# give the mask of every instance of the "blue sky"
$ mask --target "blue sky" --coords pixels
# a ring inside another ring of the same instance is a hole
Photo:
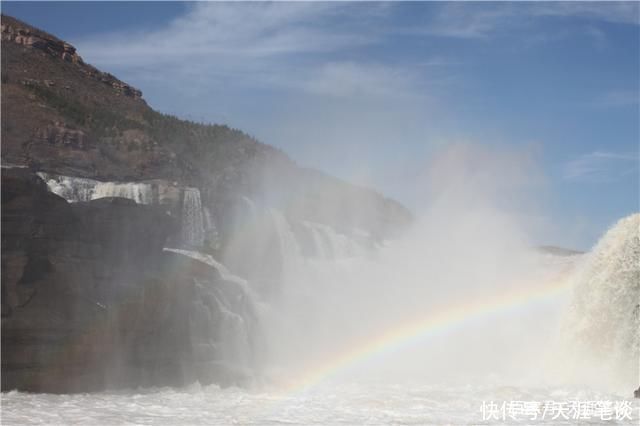
[[[287,152],[298,164],[317,168],[353,181],[371,185],[417,210],[430,202],[420,186],[438,152],[450,146],[467,146],[485,153],[466,162],[485,160],[497,186],[507,188],[501,199],[519,199],[511,205],[538,232],[537,241],[588,249],[616,219],[639,210],[639,131],[640,19],[637,3],[127,3],[2,3],[2,10],[73,43],[85,60],[141,89],[147,102],[156,109],[201,122],[227,123]]]

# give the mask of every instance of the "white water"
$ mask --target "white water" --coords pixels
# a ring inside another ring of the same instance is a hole
[[[152,204],[153,201],[151,189],[151,185],[143,183],[125,183],[101,182],[95,186],[91,199],[96,199],[110,197],[119,197],[133,200],[139,204]]]
[[[212,256],[200,252],[178,249],[165,248],[164,251],[178,254],[203,263],[213,268],[219,274],[221,281],[214,277],[211,282],[197,282],[199,293],[202,299],[195,302],[194,308],[202,311],[200,317],[206,320],[212,333],[207,336],[198,335],[193,339],[196,349],[207,351],[213,347],[217,362],[236,371],[255,375],[253,362],[254,356],[254,340],[259,332],[255,323],[258,306],[255,296],[246,281],[230,273],[225,266],[216,261]],[[194,322],[199,316],[194,315]]]
[[[374,258],[352,256],[332,260],[302,256],[297,239],[284,215],[274,209],[267,211],[279,236],[278,249],[286,252],[285,282],[299,284],[288,288],[287,297],[277,301],[283,319],[298,315],[294,324],[271,322],[278,312],[272,308],[263,313],[263,322],[271,327],[270,344],[280,347],[270,353],[270,359],[281,368],[268,371],[247,389],[191,386],[181,389],[153,389],[73,395],[28,394],[17,392],[2,393],[2,424],[107,424],[278,425],[285,424],[306,425],[403,424],[419,425],[534,424],[561,425],[604,424],[637,425],[640,418],[640,401],[630,399],[634,387],[612,389],[587,384],[600,372],[583,370],[583,383],[563,384],[564,377],[554,377],[554,383],[540,377],[540,357],[549,352],[553,333],[532,333],[537,328],[553,328],[569,301],[569,291],[526,310],[507,311],[406,348],[376,357],[355,368],[328,375],[308,388],[282,388],[280,378],[291,378],[285,367],[300,373],[307,365],[296,358],[308,358],[312,352],[320,358],[329,356],[364,330],[362,323],[374,328],[399,317],[392,302],[383,311],[377,301],[402,302],[404,310],[433,304],[424,298],[412,305],[409,300],[425,293],[412,291],[404,298],[404,288],[393,284],[397,273],[379,265],[385,262],[404,265],[403,278],[407,279],[425,268],[449,291],[430,293],[438,302],[460,298],[458,280],[471,276],[476,278],[479,292],[467,285],[463,288],[478,298],[488,282],[485,273],[514,284],[509,279],[526,269],[540,280],[562,273],[571,275],[579,290],[585,285],[592,298],[603,301],[621,292],[608,284],[634,285],[635,281],[619,281],[614,278],[627,276],[625,271],[634,270],[635,243],[626,244],[629,227],[612,231],[589,256],[562,257],[535,254],[508,257],[513,262],[498,271],[486,262],[498,253],[511,253],[520,244],[508,239],[494,245],[487,239],[484,252],[460,252],[461,247],[455,244],[457,259],[480,257],[478,263],[467,263],[468,270],[451,269],[445,260],[453,254],[446,242],[460,237],[475,239],[504,228],[505,221],[486,222],[479,228],[473,221],[457,230],[436,231],[443,225],[438,221],[413,235],[418,240],[429,234],[433,245],[424,245],[416,257],[406,257],[415,240],[405,241],[401,252],[388,245]],[[623,401],[631,407],[631,419],[603,421],[593,414],[589,420],[568,418],[525,420],[482,419],[482,403],[508,403],[512,401],[569,403],[576,401]],[[248,286],[209,255],[185,250],[167,249],[212,265],[224,279]],[[245,341],[222,337],[231,352],[224,357],[242,356]],[[234,337],[237,326],[242,325],[241,316],[233,314],[219,320]],[[386,285],[386,292],[374,301],[352,303],[365,288],[376,294]],[[623,333],[624,318],[614,315],[610,327]],[[311,297],[320,285],[329,292],[321,300]],[[526,352],[537,348],[528,358],[516,348],[522,344]],[[592,326],[598,326],[601,316],[588,319]],[[434,262],[425,262],[424,254],[437,257]],[[366,316],[366,312],[377,312],[379,317]]]
[[[95,180],[75,177],[52,175],[40,172],[38,174],[46,183],[50,191],[60,196],[70,202],[91,201],[95,188],[99,182]]]
[[[247,282],[241,278],[234,275],[221,263],[216,260],[210,255],[205,253],[180,249],[164,248],[164,251],[176,253],[192,258],[215,268],[219,273],[222,279],[235,283],[242,287],[243,291],[250,291],[250,289]]]
[[[283,394],[268,388],[249,390],[234,388],[221,389],[216,386],[202,387],[194,386],[184,389],[164,389],[72,395],[29,394],[13,392],[2,394],[2,424],[111,425],[253,425],[260,426],[289,424],[294,425],[459,425],[501,425],[505,424],[558,425],[637,425],[637,421],[602,421],[596,418],[591,421],[568,419],[526,421],[498,420],[483,421],[481,409],[483,402],[520,401],[552,401],[562,402],[576,399],[586,401],[619,401],[625,399],[620,395],[605,393],[587,389],[565,388],[529,388],[495,385],[454,385],[417,383],[334,383],[307,393]],[[637,419],[640,403],[630,401],[634,410],[633,419]]]
[[[343,234],[336,232],[332,227],[323,224],[306,221],[302,223],[311,233],[314,243],[315,252],[317,256],[323,259],[338,259],[358,256],[362,256],[366,253],[361,246],[353,239]]]
[[[307,373],[323,360],[337,357],[381,333],[403,327],[414,318],[477,301],[487,305],[486,310],[460,325],[443,325],[445,331],[417,336],[410,344],[391,342],[388,356],[368,355],[360,359],[349,380],[359,380],[364,377],[414,378],[422,377],[425,381],[496,376],[507,382],[530,386],[561,386],[566,383],[594,383],[588,369],[581,370],[582,380],[576,382],[564,371],[545,374],[550,360],[559,357],[555,341],[566,341],[569,336],[558,334],[558,327],[569,308],[573,285],[585,280],[585,261],[579,256],[558,256],[534,252],[509,216],[483,203],[470,211],[450,209],[445,202],[445,207],[437,206],[403,239],[388,243],[374,251],[368,250],[354,239],[323,224],[302,222],[312,239],[313,253],[304,255],[299,237],[283,213],[273,208],[263,211],[251,203],[253,216],[265,215],[277,238],[269,249],[282,252],[282,290],[267,303],[270,307],[261,320],[265,327],[269,344],[266,364],[272,369],[266,373],[285,381]],[[492,307],[492,300],[507,292],[535,293],[536,288],[556,280],[569,281],[562,289],[539,300],[523,300],[508,309]],[[633,352],[619,367],[617,375],[601,382],[627,375],[625,386],[600,386],[600,389],[629,394],[640,382],[629,359],[638,360]],[[637,326],[614,315],[609,328],[624,327],[626,339]],[[610,270],[598,280],[615,279],[615,273]],[[637,299],[637,293],[628,293],[625,304]],[[616,254],[637,260],[637,253]],[[595,324],[603,315],[595,315],[591,320]],[[595,296],[605,306],[606,297]]]
[[[328,378],[307,388],[282,388],[267,375],[248,388],[220,388],[214,385],[200,388],[197,384],[181,389],[151,389],[71,395],[32,394],[12,392],[2,394],[2,424],[36,424],[217,425],[241,424],[246,425],[382,425],[387,424],[410,425],[495,425],[510,424],[555,425],[637,425],[640,418],[640,400],[630,399],[632,389],[610,392],[584,385],[553,385],[536,383],[536,365],[531,363],[520,364],[520,378],[501,379],[496,375],[448,375],[449,379],[425,378],[416,373],[416,364],[411,364],[412,378],[401,379],[393,368],[388,376],[378,363],[364,367],[364,375],[347,371]],[[631,418],[603,421],[592,412],[590,419],[550,418],[532,420],[519,414],[518,420],[495,418],[486,421],[480,408],[489,403],[501,404],[522,401],[541,404],[550,401],[569,405],[572,401],[613,402],[629,404]],[[320,285],[324,279],[339,275],[337,264],[352,271],[358,261],[351,259],[347,262],[331,261],[335,267],[331,270],[327,261],[301,258],[295,237],[282,213],[270,211],[281,237],[282,249],[293,251],[296,266],[317,279],[311,285]],[[184,250],[166,249],[204,262],[217,269],[223,278],[244,287],[248,283],[236,277],[210,255]],[[580,261],[580,257],[558,257],[551,255],[540,255],[537,264],[558,271],[566,271]],[[491,355],[503,361],[502,355],[514,355],[507,346],[494,348]],[[458,332],[446,338],[430,342],[438,345],[456,338],[468,339],[465,333]],[[518,328],[523,324],[516,315],[508,314],[497,317],[503,321],[515,321]],[[382,362],[398,362],[394,354],[380,358]],[[316,330],[307,329],[314,338],[326,343]],[[538,315],[541,311],[536,309],[536,324],[545,324]],[[238,324],[238,315],[231,315],[227,320]],[[583,276],[588,267],[578,268],[577,276]],[[601,258],[596,254],[588,258]],[[230,332],[235,328],[227,324]],[[344,315],[337,310],[334,315]]]
[[[575,381],[584,381],[584,372],[588,371],[592,376],[588,382],[603,387],[622,389],[640,386],[640,213],[622,219],[613,226],[586,257],[572,278],[575,284],[575,290],[572,302],[563,323],[562,355],[558,367]]]
[[[201,205],[200,191],[196,188],[185,188],[183,196],[182,219],[182,225],[181,229],[182,235],[182,243],[188,247],[200,247],[203,245],[205,236],[205,225],[202,204]]]
[[[536,255],[512,218],[482,202],[465,209],[459,199],[439,199],[407,237],[370,253],[351,238],[321,224],[303,223],[313,236],[316,256],[304,256],[292,225],[282,212],[271,208],[262,212],[249,201],[253,216],[267,215],[277,237],[274,249],[283,253],[282,289],[261,316],[270,346],[264,361],[269,367],[254,387],[221,389],[215,386],[56,396],[10,392],[2,395],[3,423],[187,424],[523,424],[500,420],[483,423],[480,408],[483,401],[627,401],[638,384],[628,361],[634,361],[637,326],[628,315],[637,298],[637,218],[608,236],[583,260]],[[329,359],[385,328],[406,322],[413,316],[475,300],[490,300],[515,287],[525,292],[563,273],[572,276],[577,298],[572,301],[570,288],[548,299],[490,312],[473,320],[375,356],[367,357],[345,370],[330,371],[307,389],[287,390],[279,385],[313,370],[315,361]],[[560,357],[552,342],[581,335],[580,330],[595,334],[584,344],[573,346],[572,360],[589,359],[592,355],[616,369],[591,369],[595,364],[576,365],[568,378],[562,368],[550,377],[544,374],[548,358]],[[605,423],[637,425],[640,417],[638,401],[633,401],[633,419]],[[575,306],[566,322],[578,321],[558,334],[557,329],[569,306]],[[561,420],[523,422],[530,424],[585,424],[585,420]],[[186,212],[199,202],[199,196],[184,194]],[[231,317],[221,321],[232,335],[240,321]],[[190,252],[227,274],[214,259]],[[610,384],[626,374],[630,377],[622,386]],[[231,346],[232,353],[242,354],[244,349]],[[603,424],[598,418],[589,424]],[[605,345],[603,350],[592,342]]]
[[[92,200],[109,197],[118,197],[130,199],[140,204],[151,204],[153,200],[151,186],[150,184],[138,182],[104,182],[91,179],[49,174],[40,172],[38,174],[47,184],[50,191],[64,198],[70,202],[79,202]]]
[[[283,252],[283,288],[278,297],[270,302],[274,309],[273,316],[263,319],[270,344],[270,360],[266,363],[285,375],[304,374],[324,359],[331,359],[366,343],[380,333],[411,326],[415,318],[427,318],[430,312],[452,309],[479,299],[488,305],[487,312],[463,326],[442,324],[448,328],[446,338],[427,334],[401,350],[397,349],[404,342],[389,342],[390,357],[367,356],[359,361],[359,377],[385,374],[390,377],[423,377],[427,380],[444,378],[450,375],[500,373],[517,377],[522,364],[540,355],[529,350],[553,339],[561,307],[567,303],[568,289],[553,299],[526,306],[505,314],[493,311],[490,301],[516,286],[527,292],[555,277],[568,266],[564,263],[554,262],[528,248],[512,225],[494,211],[462,212],[418,225],[405,239],[389,243],[375,251],[367,250],[353,239],[318,224],[304,223],[313,231],[317,256],[303,256],[296,235],[283,214],[272,209],[270,213],[278,236],[279,250]],[[502,354],[496,358],[497,346]],[[498,265],[496,259],[507,260]],[[465,247],[460,241],[469,241]]]
[[[100,181],[92,179],[50,174],[39,172],[38,174],[46,183],[50,191],[62,197],[70,202],[83,202],[110,197],[118,197],[132,200],[139,204],[148,205],[158,203],[169,207],[177,201],[171,199],[177,195],[171,194],[176,188],[163,182],[159,189],[160,193],[158,199],[154,200],[152,184],[144,182],[116,182]],[[207,208],[202,205],[200,193],[198,188],[184,187],[182,191],[182,204],[179,208],[181,223],[179,245],[190,248],[201,248],[207,238],[213,248],[217,248],[219,238],[214,220]]]

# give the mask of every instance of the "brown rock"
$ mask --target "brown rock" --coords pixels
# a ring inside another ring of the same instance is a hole
[[[82,59],[77,53],[75,47],[44,32],[24,26],[18,21],[8,17],[2,16],[3,22],[1,26],[2,41],[9,41],[28,48],[41,50],[51,55],[64,61],[78,65],[83,72],[94,77],[112,87],[120,94],[138,99],[142,97],[142,92],[120,81],[110,74],[100,72],[90,65],[86,65]]]
[[[221,351],[215,332],[228,309],[237,312],[246,320],[245,332],[256,329],[255,318],[246,295],[234,282],[226,282],[216,270],[205,263],[162,250],[167,236],[176,230],[174,220],[154,207],[138,205],[129,199],[109,198],[72,204],[47,191],[46,185],[27,169],[4,169],[2,173],[2,331],[1,336],[2,390],[16,389],[37,392],[82,392],[125,387],[183,385],[199,380],[203,383],[236,384],[246,379],[246,371],[232,367]],[[232,301],[222,311],[218,299]]]

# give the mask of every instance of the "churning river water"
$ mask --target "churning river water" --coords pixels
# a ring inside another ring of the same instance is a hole
[[[333,384],[293,394],[283,394],[274,390],[207,387],[194,386],[181,389],[164,388],[133,391],[68,395],[34,394],[12,392],[2,393],[2,424],[127,425],[352,425],[362,424],[375,425],[389,424],[408,425],[489,425],[506,424],[561,425],[588,424],[639,425],[640,400],[629,399],[629,395],[605,393],[585,388],[536,388],[495,385],[470,385],[362,383]]]

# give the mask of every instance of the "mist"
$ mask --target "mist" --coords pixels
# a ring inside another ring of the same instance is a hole
[[[263,363],[267,380],[283,383],[294,383],[317,368],[385,334],[440,313],[458,309],[472,303],[486,304],[481,313],[471,312],[445,328],[405,341],[391,342],[384,351],[365,356],[349,367],[327,375],[326,379],[357,376],[371,380],[416,380],[420,378],[446,381],[495,380],[513,383],[535,379],[555,335],[560,314],[567,302],[567,291],[549,301],[521,301],[505,308],[493,308],[491,304],[505,294],[530,292],[558,278],[568,265],[555,263],[536,249],[531,234],[537,230],[527,214],[535,204],[530,197],[544,181],[532,151],[462,144],[446,145],[424,163],[424,172],[412,183],[421,195],[421,207],[398,238],[373,242],[359,241],[311,223],[305,224],[315,235],[317,246],[328,245],[328,250],[318,256],[303,256],[299,236],[289,225],[284,215],[274,208],[265,208],[252,219],[252,241],[262,241],[264,252],[281,251],[282,268],[278,291],[268,297],[261,322],[265,334]],[[325,206],[324,209],[339,211],[341,206]]]

